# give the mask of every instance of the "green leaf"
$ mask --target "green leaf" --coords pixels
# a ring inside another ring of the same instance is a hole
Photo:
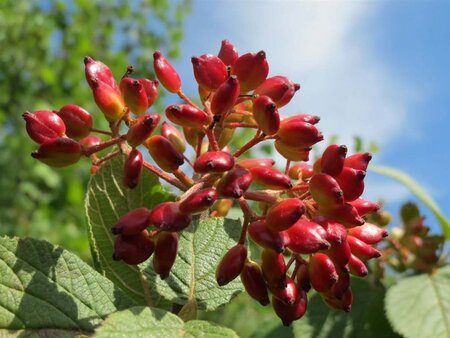
[[[387,293],[385,305],[387,316],[396,331],[409,338],[438,338],[450,337],[450,265],[439,269],[433,274],[423,274],[402,279],[394,286],[389,289]]]
[[[384,166],[371,166],[370,169],[372,171],[392,178],[398,181],[408,188],[412,193],[428,207],[435,216],[440,224],[441,228],[447,239],[450,239],[450,222],[444,215],[440,209],[437,204],[421,185],[415,181],[412,177],[405,173],[397,169],[392,168]]]
[[[150,208],[159,203],[172,198],[170,194],[164,191],[156,176],[145,169],[142,173],[140,184],[134,189],[125,189],[122,184],[123,176],[123,158],[119,157],[106,162],[92,177],[89,184],[85,203],[88,221],[89,235],[94,261],[98,262],[104,274],[123,290],[139,304],[144,304],[147,295],[147,303],[156,306],[161,302],[159,295],[152,293],[148,294],[151,287],[143,276],[138,267],[115,261],[111,258],[113,253],[114,236],[110,230],[120,217],[132,209],[144,206]]]
[[[219,288],[215,280],[215,269],[225,252],[236,243],[241,231],[241,226],[239,221],[220,218],[214,218],[203,220],[196,219],[189,227],[180,233],[179,247],[176,261],[169,277],[162,281],[154,272],[150,259],[138,266],[132,266],[112,260],[114,238],[110,230],[120,216],[132,209],[144,206],[150,208],[161,201],[172,199],[172,195],[165,192],[155,176],[144,170],[139,186],[133,190],[122,188],[122,180],[123,162],[122,158],[117,158],[105,164],[92,178],[89,185],[86,203],[92,247],[94,248],[94,254],[107,277],[119,286],[140,304],[144,304],[161,307],[164,300],[180,304],[184,304],[191,300],[195,300],[199,310],[214,309],[226,303],[236,294],[240,292],[243,288],[239,280]]]
[[[131,299],[129,298],[109,280],[102,276],[76,256],[61,248],[41,240],[0,238],[0,329],[23,330],[24,336],[38,336],[46,334],[55,330],[63,336],[67,334],[57,330],[64,330],[86,332],[91,332],[110,313],[127,308],[134,305]],[[0,335],[14,335],[16,332],[0,330]]]
[[[347,313],[329,308],[322,300],[318,293],[313,294],[309,301],[308,306],[307,313],[304,318],[293,323],[294,337],[304,338],[309,337],[313,338],[324,337],[357,338],[362,338],[397,337],[390,326],[388,321],[385,317],[383,303],[385,292],[383,288],[371,286],[366,280],[352,278],[351,285],[353,296],[353,303],[351,312]]]
[[[184,304],[191,300],[195,300],[199,310],[213,310],[227,303],[244,288],[238,278],[225,286],[219,287],[215,279],[215,271],[218,264],[227,250],[236,244],[240,234],[241,228],[241,221],[221,218],[208,218],[203,220],[197,219],[186,229],[181,232],[177,258],[169,276],[164,280],[159,279],[151,268],[150,262],[145,263],[144,273],[157,292],[167,299],[178,304]]]
[[[209,322],[196,320],[185,323],[177,316],[161,309],[145,307],[134,307],[124,311],[117,312],[109,316],[104,322],[102,326],[98,328],[94,337],[99,338],[105,337],[106,338],[125,337],[129,338],[140,337],[156,337],[186,338],[190,337],[195,338],[205,337],[212,338],[227,338],[238,337],[231,329],[225,328]]]

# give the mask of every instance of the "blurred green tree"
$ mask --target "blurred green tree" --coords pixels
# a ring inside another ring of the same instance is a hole
[[[190,0],[136,0],[132,1],[120,0],[105,1],[79,0],[66,1],[62,0],[32,1],[3,0],[0,9],[0,129],[0,235],[29,236],[48,239],[78,253],[85,259],[89,260],[89,251],[85,227],[85,215],[83,207],[85,187],[89,176],[88,161],[82,166],[71,167],[56,171],[32,159],[30,153],[37,146],[27,137],[21,115],[25,110],[56,109],[70,103],[81,105],[94,115],[94,119],[99,112],[93,103],[92,95],[84,79],[83,56],[89,55],[106,63],[118,77],[124,72],[126,65],[131,64],[135,67],[137,75],[153,78],[151,56],[154,49],[162,49],[170,58],[179,55],[179,44],[183,36],[182,26],[185,16],[190,10]]]

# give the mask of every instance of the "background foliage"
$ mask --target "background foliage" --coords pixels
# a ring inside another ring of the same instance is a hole
[[[118,78],[123,73],[127,64],[133,64],[137,75],[152,78],[151,56],[154,49],[161,49],[172,58],[180,55],[179,44],[183,36],[182,26],[185,15],[189,12],[190,0],[171,1],[167,0],[106,1],[76,0],[72,1],[56,0],[40,1],[36,0],[26,1],[3,0],[0,7],[0,157],[0,234],[45,238],[80,254],[85,260],[90,258],[86,235],[83,202],[89,173],[87,161],[77,166],[55,170],[33,160],[29,154],[35,147],[27,138],[21,114],[26,110],[58,109],[65,104],[73,103],[82,106],[96,116],[99,112],[94,103],[91,92],[85,82],[83,59],[87,54],[109,65]]]

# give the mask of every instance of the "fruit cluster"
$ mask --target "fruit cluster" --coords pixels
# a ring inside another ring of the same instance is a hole
[[[41,147],[31,155],[48,165],[59,167],[77,162],[82,155],[91,157],[93,173],[106,161],[122,154],[126,157],[124,168],[124,186],[130,190],[138,185],[142,168],[147,169],[183,192],[176,201],[162,202],[151,209],[142,206],[123,215],[111,228],[115,238],[113,258],[129,264],[140,264],[153,255],[153,268],[162,279],[168,276],[176,258],[179,232],[189,226],[194,215],[202,213],[211,217],[225,216],[234,202],[243,210],[243,222],[240,240],[224,256],[216,270],[217,283],[222,287],[239,276],[249,295],[264,305],[270,304],[269,291],[274,310],[286,326],[304,315],[307,305],[307,293],[311,287],[321,294],[325,302],[334,308],[350,311],[352,300],[350,274],[362,277],[369,273],[364,262],[381,254],[371,246],[387,235],[385,230],[365,221],[365,216],[378,210],[378,204],[362,199],[365,173],[371,157],[367,152],[348,156],[346,146],[329,145],[314,165],[307,164],[312,146],[324,138],[316,126],[320,117],[306,114],[283,116],[281,110],[301,87],[284,76],[268,77],[269,67],[264,51],[240,55],[229,41],[223,40],[218,55],[206,54],[191,58],[201,102],[198,106],[181,91],[181,79],[171,63],[157,50],[153,55],[154,70],[158,81],[131,77],[133,70],[129,65],[118,86],[110,69],[104,63],[85,57],[85,73],[95,101],[109,123],[111,131],[103,131],[93,128],[91,115],[79,106],[69,105],[55,111],[40,111],[24,114],[28,133]],[[273,142],[278,153],[286,159],[285,171],[276,170],[274,160],[245,157],[248,150],[264,141]],[[164,115],[146,112],[157,98],[159,82],[168,91],[178,95],[182,102],[167,106]],[[231,149],[230,143],[237,128],[249,128],[255,131],[254,136],[238,149]],[[261,264],[249,259],[247,236],[261,248]],[[155,165],[145,160],[139,149],[140,144],[146,147]],[[114,146],[118,148],[102,158],[96,156],[96,152]],[[90,134],[97,131],[110,137],[105,141]],[[187,158],[186,144],[192,146],[193,161]],[[162,116],[169,120],[160,126],[159,133],[155,133]],[[120,125],[126,125],[129,129],[124,135],[119,132]],[[194,172],[191,178],[186,172],[186,167]]]

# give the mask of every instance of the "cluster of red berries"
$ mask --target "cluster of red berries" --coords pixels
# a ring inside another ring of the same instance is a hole
[[[146,168],[184,192],[176,201],[163,202],[150,209],[143,207],[135,209],[122,216],[111,228],[116,237],[113,258],[131,264],[140,264],[153,255],[153,269],[163,278],[168,276],[176,258],[178,247],[178,233],[190,225],[194,214],[207,213],[210,217],[225,216],[234,202],[242,209],[244,217],[240,240],[225,255],[217,267],[216,276],[218,285],[225,285],[239,276],[249,295],[264,305],[269,304],[270,291],[274,310],[286,326],[304,315],[307,305],[307,293],[312,286],[331,307],[348,311],[352,302],[350,275],[364,276],[369,272],[364,262],[381,254],[371,246],[387,235],[386,231],[373,224],[365,223],[365,216],[378,210],[378,205],[360,198],[364,188],[364,176],[371,157],[367,152],[346,157],[346,146],[330,145],[313,165],[292,162],[308,161],[311,147],[324,138],[315,125],[320,121],[317,116],[303,114],[285,117],[278,111],[290,101],[300,86],[282,75],[268,78],[269,68],[264,51],[239,55],[231,43],[224,39],[218,55],[207,54],[191,58],[202,104],[198,106],[183,93],[179,75],[167,59],[158,51],[153,54],[154,71],[160,84],[167,90],[178,95],[183,102],[166,106],[165,117],[170,122],[163,122],[158,135],[153,135],[161,119],[159,114],[146,112],[157,98],[158,80],[132,79],[132,67],[128,67],[118,86],[107,65],[87,57],[85,61],[86,78],[92,90],[95,101],[109,122],[111,131],[100,131],[92,128],[92,118],[83,108],[71,105],[54,112],[40,111],[24,115],[30,137],[41,145],[32,156],[52,166],[65,166],[76,162],[83,155],[92,157],[94,171],[106,161],[121,154],[126,156],[124,168],[124,186],[131,189],[138,185],[142,168]],[[271,159],[244,158],[243,153],[263,141],[274,141],[276,150],[287,160],[284,172],[274,168],[275,161]],[[229,144],[237,128],[253,128],[255,135],[239,149],[231,150]],[[261,265],[248,259],[247,236],[262,248]],[[97,152],[116,144],[118,149],[101,158],[95,157]],[[142,143],[157,166],[146,161],[138,149]],[[96,131],[111,135],[105,142],[89,134]],[[192,146],[195,159],[191,162],[185,154],[187,142]],[[192,168],[194,174],[190,177],[181,168],[185,163]],[[121,135],[118,128],[122,123],[128,127],[127,133]],[[259,202],[260,212],[255,212],[255,202]]]

